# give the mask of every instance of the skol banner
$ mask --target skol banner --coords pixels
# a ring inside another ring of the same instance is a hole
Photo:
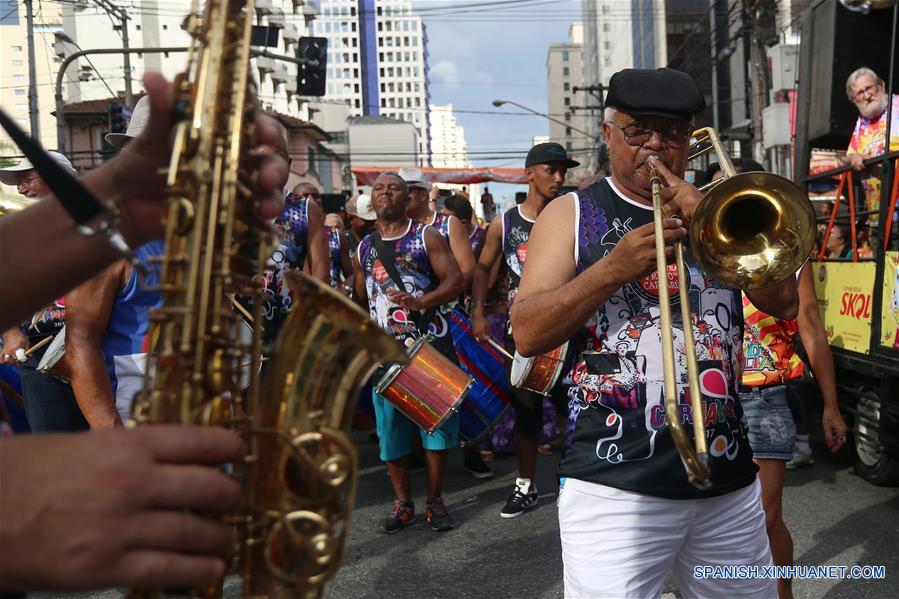
[[[884,287],[882,301],[881,345],[891,349],[899,349],[899,252],[886,252],[885,258]]]
[[[865,354],[869,353],[874,310],[873,297],[876,267],[875,262],[813,262],[815,288],[822,320],[830,346]]]

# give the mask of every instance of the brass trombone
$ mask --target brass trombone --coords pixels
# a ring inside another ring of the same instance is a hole
[[[689,160],[712,150],[717,154],[723,177],[700,189],[708,192],[694,214],[689,233],[690,244],[694,258],[705,272],[726,285],[740,289],[760,288],[775,284],[794,274],[805,262],[813,245],[816,225],[814,212],[806,195],[789,180],[767,173],[737,173],[733,163],[725,152],[714,129],[704,128],[693,132]],[[711,485],[708,450],[704,426],[689,294],[689,289],[681,283],[688,280],[681,241],[674,242],[674,247],[693,422],[693,444],[680,422],[671,311],[662,223],[661,181],[658,171],[652,168],[650,174],[654,217],[664,383],[664,400],[669,429],[691,484],[700,489],[707,489]]]

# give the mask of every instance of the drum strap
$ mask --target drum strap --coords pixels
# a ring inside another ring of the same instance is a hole
[[[385,243],[381,237],[379,231],[375,230],[371,235],[373,247],[376,249],[384,267],[393,282],[401,291],[405,291],[405,287],[397,267],[395,250],[392,244]],[[427,334],[429,325],[438,309],[435,306],[423,312],[410,313],[410,317],[422,336]]]

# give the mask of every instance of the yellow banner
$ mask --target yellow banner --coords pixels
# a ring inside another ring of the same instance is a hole
[[[876,267],[875,262],[813,262],[814,283],[823,325],[830,345],[859,353],[869,354],[874,309],[873,295]]]
[[[881,335],[880,343],[884,347],[892,349],[899,349],[899,251],[886,252],[885,261],[884,281],[883,285]]]

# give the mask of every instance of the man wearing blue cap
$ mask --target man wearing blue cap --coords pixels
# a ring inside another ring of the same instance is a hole
[[[581,353],[572,373],[567,448],[559,467],[563,485],[558,504],[566,596],[659,596],[670,570],[684,596],[773,597],[776,593],[774,579],[735,579],[703,577],[704,567],[735,565],[764,567],[772,564],[756,475],[737,392],[743,326],[740,290],[725,287],[700,270],[688,247],[683,248],[690,281],[679,281],[675,266],[670,264],[664,279],[675,299],[679,285],[689,285],[704,413],[710,450],[711,488],[702,491],[689,484],[665,419],[659,319],[658,281],[649,167],[657,168],[663,181],[664,238],[667,242],[682,239],[702,194],[683,180],[694,117],[705,107],[704,99],[690,76],[670,69],[648,70],[628,69],[611,76],[603,132],[610,151],[611,176],[551,203],[533,226],[528,263],[511,316],[516,345],[523,355],[535,355],[571,340]],[[794,319],[798,309],[796,281],[793,277],[770,288],[746,291],[756,306],[781,318]],[[675,316],[677,387],[682,398],[686,384],[682,322]],[[686,402],[681,403],[681,420],[689,430],[693,417]],[[670,261],[674,250],[665,248]]]

